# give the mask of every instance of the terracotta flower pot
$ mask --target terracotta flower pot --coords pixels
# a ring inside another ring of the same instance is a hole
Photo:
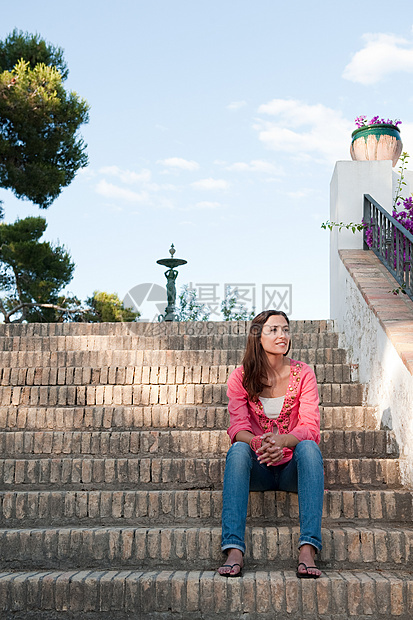
[[[374,160],[391,160],[394,168],[401,154],[403,145],[400,136],[400,131],[397,126],[388,124],[379,124],[377,125],[369,125],[356,129],[352,134],[352,141],[350,149],[350,153],[353,160],[359,161]]]

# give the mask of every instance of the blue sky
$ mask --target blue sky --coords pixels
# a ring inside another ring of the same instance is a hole
[[[356,115],[400,118],[404,150],[410,152],[413,141],[412,87],[413,43],[411,2],[399,1],[395,18],[390,20],[388,2],[347,2],[342,4],[235,0],[121,0],[117,3],[93,0],[64,2],[20,0],[16,3],[2,2],[0,33],[2,39],[15,28],[39,34],[54,44],[63,47],[70,72],[67,86],[85,98],[91,106],[90,123],[81,130],[88,147],[90,163],[44,214],[48,222],[47,238],[65,244],[77,266],[69,290],[83,299],[97,289],[118,293],[122,299],[130,289],[142,283],[165,284],[163,270],[155,261],[166,256],[173,241],[178,256],[189,261],[181,270],[176,284],[203,284],[202,295],[222,299],[225,284],[246,285],[245,299],[250,306],[254,290],[256,311],[261,310],[262,285],[292,285],[292,319],[316,319],[329,317],[329,235],[319,227],[329,216],[329,185],[335,161],[349,158],[349,145]],[[0,190],[8,221],[40,213],[32,203],[16,200],[9,191]]]

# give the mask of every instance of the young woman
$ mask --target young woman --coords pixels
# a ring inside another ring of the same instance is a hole
[[[227,553],[227,560],[217,571],[225,577],[241,576],[245,549],[244,540],[249,491],[276,490],[298,492],[300,529],[297,577],[318,578],[322,573],[315,565],[315,555],[321,548],[321,523],[324,487],[323,461],[318,445],[320,438],[320,423],[318,390],[314,373],[307,364],[286,357],[291,345],[288,319],[284,312],[269,310],[259,314],[252,320],[242,367],[235,368],[228,380],[228,390],[230,421],[228,433],[233,444],[227,454],[224,478],[222,521],[222,550]]]

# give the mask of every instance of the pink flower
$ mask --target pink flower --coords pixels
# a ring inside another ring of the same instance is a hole
[[[359,128],[370,125],[376,125],[387,124],[397,126],[401,124],[401,121],[397,119],[395,120],[389,119],[385,120],[384,118],[380,119],[379,116],[375,116],[369,121],[367,121],[367,117],[363,115],[356,118],[355,121],[357,128]]]

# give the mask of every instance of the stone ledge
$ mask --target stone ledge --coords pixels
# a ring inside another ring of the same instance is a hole
[[[247,334],[250,325],[250,321],[185,321],[181,322],[148,322],[84,323],[16,323],[0,324],[0,337],[32,337],[37,338],[42,337],[61,336],[65,337],[100,336],[120,337],[124,336],[141,337],[183,336],[196,337],[202,335],[243,335]],[[297,333],[321,333],[334,331],[333,320],[295,320],[291,321],[292,330]]]
[[[132,617],[136,620],[214,620],[218,617],[234,620],[244,617],[263,620],[295,618],[339,620],[351,618],[362,620],[378,617],[411,620],[413,609],[413,580],[411,574],[401,571],[328,571],[318,580],[298,580],[293,571],[248,571],[238,580],[221,577],[213,571],[179,571],[175,570],[155,571],[129,570],[125,571],[87,570],[64,572],[60,571],[0,573],[0,612],[9,612],[5,618],[18,620],[30,618],[45,620],[60,618],[103,618],[114,620],[125,620]]]
[[[205,526],[221,524],[222,500],[222,491],[216,490],[108,490],[102,485],[102,490],[80,491],[27,491],[0,491],[0,527],[26,527],[82,526],[95,527],[109,524],[134,527],[138,523],[142,527],[156,523],[157,527],[167,525],[193,527],[201,523]],[[351,489],[324,490],[323,527],[351,524],[354,528],[355,519],[358,527],[377,527],[385,524],[392,526],[413,522],[413,492],[401,489],[383,490],[357,490]],[[293,520],[295,527],[299,515],[298,494],[280,491],[250,492],[247,516],[248,523],[261,526],[275,523],[279,526]]]
[[[184,570],[207,570],[221,561],[221,528],[216,526],[199,527],[190,525],[145,527],[117,526],[79,526],[14,529],[0,529],[0,570],[72,570],[79,567],[98,568],[103,565],[109,569],[127,570],[138,567],[147,570],[179,569]],[[380,570],[385,565],[387,570],[410,570],[413,553],[412,545],[413,530],[403,525],[390,526],[382,523],[378,526],[334,525],[322,528],[323,550],[319,553],[318,562],[319,568],[362,570],[367,565],[369,569]],[[296,565],[296,557],[300,533],[298,525],[285,524],[280,526],[247,526],[245,531],[246,551],[244,557],[249,569],[293,569]]]
[[[66,407],[57,406],[49,407],[30,407],[13,405],[0,407],[0,428],[4,430],[53,430],[57,431],[78,430],[100,431],[113,429],[118,430],[127,429],[131,430],[151,427],[160,429],[165,428],[213,430],[217,428],[229,428],[229,415],[225,406],[205,405],[176,405],[116,406]],[[324,429],[334,429],[353,430],[357,429],[372,430],[378,429],[374,407],[341,405],[329,406],[320,405],[321,417]]]
[[[228,378],[236,366],[224,364],[217,365],[205,363],[201,365],[187,365],[179,364],[134,366],[132,365],[101,367],[74,366],[52,367],[43,366],[22,368],[12,367],[0,368],[0,386],[15,386],[19,387],[30,386],[88,386],[111,385],[115,386],[140,385],[227,384]],[[315,373],[319,383],[355,383],[357,375],[357,365],[353,364],[335,362],[310,364]]]
[[[193,336],[181,334],[158,337],[152,336],[118,336],[114,335],[76,336],[0,336],[0,351],[19,353],[29,352],[40,354],[47,352],[57,355],[64,353],[74,353],[90,355],[94,353],[100,353],[111,356],[128,355],[132,353],[138,358],[138,351],[142,352],[147,350],[160,351],[186,350],[191,351],[239,350],[245,348],[247,338],[246,334],[222,334],[213,332],[209,335],[204,334]],[[326,331],[324,332],[293,332],[295,348],[337,347],[338,333]],[[110,365],[105,361],[102,365]],[[69,326],[76,325],[70,322]]]
[[[345,267],[350,274],[368,306],[378,319],[380,324],[391,341],[403,362],[413,376],[413,302],[405,295],[393,295],[392,290],[398,287],[398,283],[372,251],[356,250],[340,250],[339,255]]]
[[[152,456],[147,458],[99,458],[82,456],[78,458],[53,458],[36,456],[29,459],[0,459],[0,487],[4,490],[12,489],[29,490],[31,484],[44,489],[52,488],[80,490],[87,490],[103,483],[107,490],[118,489],[121,484],[123,489],[157,489],[170,488],[171,483],[178,489],[216,489],[221,488],[226,458],[187,458],[175,457],[169,458]],[[399,460],[384,458],[324,458],[326,488],[354,485],[353,488],[383,489],[400,487]]]
[[[80,406],[116,406],[183,405],[210,405],[221,406],[228,402],[226,383],[202,384],[176,384],[167,384],[99,385],[87,385],[27,386],[0,386],[0,406],[29,406],[34,407],[41,406],[45,407]],[[318,382],[320,402],[325,405],[359,405],[363,404],[365,388],[361,383],[322,383]]]
[[[132,430],[126,429],[105,431],[63,431],[47,430],[43,431],[17,430],[0,431],[0,453],[3,458],[29,458],[33,456],[67,457],[72,456],[78,457],[82,455],[100,458],[107,457],[117,458],[146,457],[151,454],[168,457],[214,457],[226,455],[231,444],[226,429],[216,429],[206,432],[202,430],[172,429],[154,430]],[[323,456],[346,458],[358,453],[368,458],[395,458],[399,456],[398,448],[390,431],[386,430],[335,430],[321,430],[320,448]]]

